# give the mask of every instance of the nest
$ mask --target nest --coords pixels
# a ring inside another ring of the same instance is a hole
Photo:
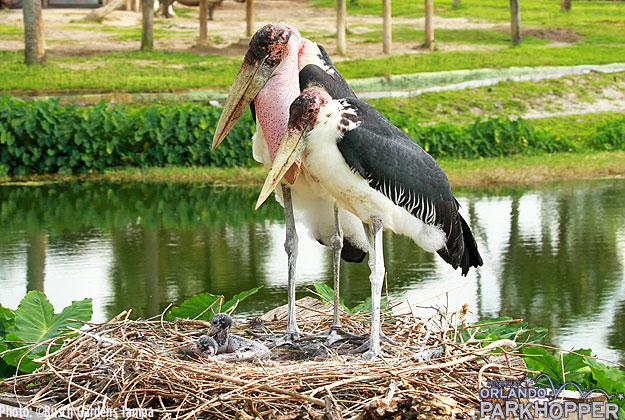
[[[192,419],[218,418],[222,419],[365,418],[459,418],[474,415],[479,401],[478,389],[489,379],[521,379],[527,371],[520,360],[507,353],[516,344],[509,340],[486,343],[470,340],[463,343],[459,329],[467,309],[454,312],[435,310],[429,318],[417,318],[411,314],[396,316],[390,308],[382,312],[383,332],[395,343],[383,345],[384,357],[365,362],[357,355],[341,355],[342,349],[333,349],[295,361],[287,354],[298,350],[277,352],[270,358],[235,361],[183,356],[179,350],[195,342],[203,331],[202,321],[184,320],[166,322],[161,319],[131,320],[125,312],[105,323],[88,323],[75,335],[65,341],[59,350],[38,360],[42,367],[31,374],[8,379],[0,384],[0,390],[18,399],[23,406],[56,409],[63,408],[65,414],[78,418],[123,416],[131,418]],[[326,331],[332,322],[332,305],[309,298],[298,300],[298,323],[302,332],[315,333]],[[243,334],[259,324],[274,332],[283,332],[286,326],[285,309],[281,307],[253,320],[236,322],[236,333]],[[344,330],[354,334],[367,334],[370,317],[368,313],[342,313]],[[497,354],[489,353],[496,348],[503,350]],[[94,415],[95,410],[101,410],[102,415]]]

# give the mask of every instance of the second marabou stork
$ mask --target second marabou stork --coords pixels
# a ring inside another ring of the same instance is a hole
[[[354,93],[336,69],[323,48],[301,36],[294,27],[281,23],[273,23],[260,28],[250,41],[250,46],[224,105],[213,139],[213,150],[222,142],[249,104],[256,121],[257,131],[253,140],[253,156],[269,170],[288,124],[290,103],[309,85],[323,86],[334,98],[355,97]],[[363,225],[354,215],[336,206],[335,201],[310,174],[306,167],[296,160],[287,171],[285,178],[288,182],[276,191],[285,209],[286,233],[285,249],[288,255],[288,318],[285,338],[290,341],[298,337],[299,333],[295,318],[295,269],[298,241],[294,223],[293,207],[300,213],[315,239],[325,245],[333,247],[335,297],[333,322],[329,334],[331,342],[340,336],[339,299],[339,266],[341,256],[345,261],[361,262],[369,248]]]
[[[338,205],[356,215],[364,224],[370,245],[369,265],[371,270],[372,317],[371,332],[365,359],[380,355],[380,311],[381,291],[385,273],[382,249],[382,230],[386,229],[408,236],[426,251],[436,252],[454,268],[460,267],[464,276],[472,268],[483,264],[474,238],[468,225],[459,213],[459,205],[453,195],[446,175],[434,159],[401,130],[395,126],[370,105],[355,98],[334,99],[321,87],[313,87],[305,90],[291,105],[288,129],[277,153],[257,203],[257,209],[276,186],[293,163],[301,157],[303,164],[336,201]]]

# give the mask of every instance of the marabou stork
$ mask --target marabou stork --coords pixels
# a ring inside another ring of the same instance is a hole
[[[213,141],[213,150],[224,139],[249,104],[256,121],[257,131],[253,140],[253,156],[269,170],[287,127],[289,106],[305,87],[311,85],[322,86],[335,98],[355,97],[354,93],[336,69],[324,49],[316,44],[302,37],[294,27],[281,23],[273,23],[265,26],[257,31],[250,42],[250,47],[230,91],[216,129]],[[294,223],[293,206],[300,213],[315,239],[327,246],[332,246],[334,253],[334,288],[335,292],[334,315],[329,340],[338,338],[341,325],[339,317],[339,270],[340,258],[352,262],[361,262],[368,250],[368,242],[361,222],[352,214],[336,206],[335,201],[310,174],[306,167],[295,161],[285,175],[287,182],[276,192],[285,209],[286,235],[285,249],[288,256],[288,319],[285,337],[289,341],[299,336],[295,313],[295,269],[298,241]]]
[[[368,351],[364,358],[374,357],[380,354],[380,310],[381,290],[385,272],[382,251],[382,228],[409,236],[426,251],[436,252],[454,268],[460,267],[463,275],[467,274],[470,267],[482,266],[482,260],[469,227],[458,211],[459,205],[452,193],[447,177],[436,161],[400,129],[395,126],[373,107],[355,98],[334,99],[321,87],[313,87],[305,90],[291,105],[288,129],[277,153],[257,203],[257,209],[280,181],[295,160],[301,157],[303,164],[337,202],[339,206],[353,213],[363,222],[370,244],[369,266],[371,270],[372,320]]]

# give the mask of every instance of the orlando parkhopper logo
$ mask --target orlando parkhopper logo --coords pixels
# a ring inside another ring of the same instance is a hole
[[[542,373],[533,380],[527,378],[522,381],[488,381],[486,387],[480,388],[479,393],[480,398],[479,417],[502,418],[534,419],[539,418],[560,419],[575,418],[579,419],[588,418],[617,419],[619,407],[616,403],[609,401],[615,398],[621,400],[625,399],[623,394],[610,394],[600,388],[584,390],[576,383],[569,381],[557,388],[548,374]],[[567,386],[572,386],[576,391],[564,393]],[[537,384],[543,379],[547,383],[546,387]]]

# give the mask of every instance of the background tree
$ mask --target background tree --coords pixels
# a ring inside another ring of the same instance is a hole
[[[510,0],[511,29],[512,43],[513,45],[517,45],[521,43],[521,36],[520,15],[520,11],[519,0]]]
[[[433,0],[425,0],[425,41],[423,47],[434,51],[435,46],[433,20],[434,9]]]
[[[572,0],[561,0],[561,4],[560,11],[565,11],[569,12],[571,9],[572,4]]]
[[[392,50],[392,33],[391,10],[391,0],[383,0],[383,52],[386,54],[391,54]]]
[[[345,0],[337,0],[337,53],[341,55],[346,55],[346,4]]]
[[[207,47],[207,35],[208,11],[209,7],[208,0],[200,0],[199,17],[200,32],[199,45],[201,47]]]
[[[43,23],[41,5],[41,0],[23,0],[22,4],[24,20],[25,59],[25,63],[29,65],[41,63],[45,61],[45,43],[43,31]]]
[[[140,46],[141,51],[152,51],[153,49],[154,37],[153,39],[154,16],[154,0],[142,0],[142,25],[141,48]]]
[[[246,36],[250,38],[254,35],[254,23],[255,19],[254,0],[246,0]]]

